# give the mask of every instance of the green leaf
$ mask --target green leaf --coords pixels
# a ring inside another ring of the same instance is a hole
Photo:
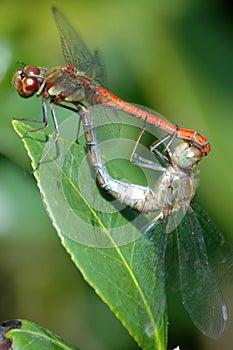
[[[10,345],[7,340],[8,338],[11,342],[11,348],[15,350],[27,348],[31,350],[36,349],[59,350],[59,349],[70,350],[78,350],[78,349],[68,344],[56,335],[50,331],[32,322],[24,320],[15,320],[11,321],[5,322],[0,325],[1,334],[0,335],[0,344],[8,345],[10,349]]]
[[[120,203],[114,201],[102,191],[97,186],[88,162],[85,145],[74,143],[75,133],[70,138],[71,130],[76,132],[77,119],[69,120],[69,128],[63,126],[60,130],[59,140],[34,174],[36,178],[48,213],[61,239],[62,243],[87,282],[94,288],[96,292],[115,314],[142,348],[146,350],[166,350],[167,336],[167,323],[163,271],[157,270],[158,262],[162,259],[159,247],[141,235],[140,230],[148,222],[142,215],[134,212],[128,208],[122,208]],[[22,139],[35,169],[46,147],[46,139],[43,132],[30,133],[31,127],[18,121],[13,121],[13,127],[20,136],[28,134]],[[78,139],[82,143],[82,136]]]

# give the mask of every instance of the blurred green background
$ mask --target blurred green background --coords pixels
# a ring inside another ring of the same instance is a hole
[[[27,117],[36,118],[41,116],[40,99],[22,100],[11,87],[11,78],[20,60],[28,64],[50,67],[63,64],[58,36],[50,9],[51,5],[58,5],[91,48],[100,48],[105,63],[109,85],[112,92],[129,101],[155,109],[174,123],[184,127],[196,130],[209,138],[213,150],[199,167],[201,171],[200,182],[196,199],[207,211],[228,240],[233,241],[233,183],[232,179],[233,165],[233,9],[231,1],[189,0],[136,0],[118,1],[92,0],[56,2],[7,1],[1,0],[0,43],[0,153],[0,320],[16,318],[26,318],[49,328],[81,349],[96,350],[137,349],[136,345],[118,321],[83,280],[63,249],[47,216],[33,177],[30,173],[30,163],[22,144],[12,129],[11,122],[13,117]],[[180,344],[182,350],[232,349],[233,337],[233,321],[220,341],[210,341],[193,327],[181,305],[179,295],[169,295],[170,328],[169,349]],[[225,290],[229,304],[233,305],[233,288]]]

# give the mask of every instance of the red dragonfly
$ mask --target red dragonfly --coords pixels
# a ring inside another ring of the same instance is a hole
[[[31,120],[31,121],[44,123],[42,127],[32,130],[33,131],[46,128],[48,125],[47,109],[46,102],[49,101],[53,123],[55,128],[55,134],[53,142],[44,154],[40,161],[41,162],[56,141],[59,135],[59,130],[55,112],[53,106],[55,104],[76,112],[83,110],[87,107],[82,103],[86,102],[91,106],[103,104],[110,107],[123,111],[143,120],[157,127],[176,138],[184,140],[201,150],[201,156],[207,155],[211,149],[207,138],[192,130],[181,128],[161,118],[158,114],[146,111],[139,107],[126,102],[100,86],[103,72],[97,51],[92,55],[78,34],[61,12],[55,7],[51,7],[60,36],[63,54],[68,65],[57,67],[51,70],[35,66],[26,66],[22,69],[18,69],[13,76],[13,85],[21,97],[30,97],[35,94],[42,97],[43,120]],[[63,103],[65,102],[73,104],[75,108]]]

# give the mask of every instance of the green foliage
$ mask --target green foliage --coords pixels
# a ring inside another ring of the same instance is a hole
[[[3,336],[6,338],[11,340],[12,344],[12,348],[15,350],[25,349],[27,348],[31,350],[37,349],[58,350],[78,350],[78,348],[72,346],[66,343],[66,342],[50,331],[32,322],[30,322],[25,320],[17,321],[19,325],[21,322],[21,326],[16,328],[11,329]]]

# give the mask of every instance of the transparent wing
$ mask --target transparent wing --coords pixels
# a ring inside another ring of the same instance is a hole
[[[86,115],[90,129],[95,129],[97,139],[99,143],[107,139],[111,139],[117,142],[116,139],[120,137],[120,133],[122,121],[119,117],[119,113],[115,108],[104,105],[96,105],[89,107],[85,113],[88,115]]]
[[[101,154],[105,160],[110,157],[110,150],[111,152],[111,159],[118,159],[120,158],[129,160],[133,150],[139,134],[145,123],[141,120],[134,117],[128,113],[110,106],[102,104],[89,107],[85,113],[87,113],[86,117],[90,125],[86,126],[90,129],[95,129],[97,140],[101,149]],[[150,152],[149,147],[152,142],[160,137],[160,130],[152,125],[146,125],[145,133],[139,143],[137,149],[137,153],[142,157],[147,159],[154,165],[161,168],[159,161],[155,155]],[[150,188],[155,188],[156,181],[161,176],[161,171],[156,171],[148,169],[142,169],[147,175]],[[104,150],[104,141],[109,140],[108,144],[106,143],[107,150]],[[135,171],[140,168],[131,165],[131,168]],[[111,140],[111,150],[109,148]],[[165,149],[164,145],[161,146]]]
[[[205,241],[209,262],[214,275],[219,282],[224,284],[233,282],[233,245],[225,241],[224,237],[221,234],[217,229],[215,225],[210,218],[206,212],[196,203],[192,203],[192,208],[194,209],[196,216],[200,223]]]
[[[143,290],[143,286],[151,286],[145,293],[148,297],[149,308],[152,312],[157,328],[161,321],[165,311],[166,305],[165,280],[165,267],[164,260],[166,249],[168,235],[166,233],[166,223],[163,221],[157,223],[153,228],[140,238],[141,240],[140,251],[135,250],[134,259],[134,265],[136,265],[136,270],[140,271],[140,283]],[[141,306],[141,319],[145,328],[147,329],[147,332],[153,333],[153,328],[148,319],[147,315],[143,313],[143,309]],[[151,276],[152,273],[153,279]]]
[[[216,276],[214,274],[214,270],[212,270],[208,256],[205,238],[208,233],[202,225],[199,220],[201,212],[197,213],[190,207],[186,215],[180,224],[176,229],[179,263],[180,277],[180,286],[183,303],[191,318],[196,327],[200,329],[203,334],[215,339],[221,336],[225,329],[228,319],[228,311],[226,303],[217,282]]]
[[[101,60],[97,51],[95,51],[93,56],[81,38],[76,31],[71,25],[66,18],[56,7],[52,7],[53,14],[58,30],[61,42],[62,49],[64,57],[67,63],[73,66],[82,72],[101,83],[104,77],[104,71],[100,61]]]

